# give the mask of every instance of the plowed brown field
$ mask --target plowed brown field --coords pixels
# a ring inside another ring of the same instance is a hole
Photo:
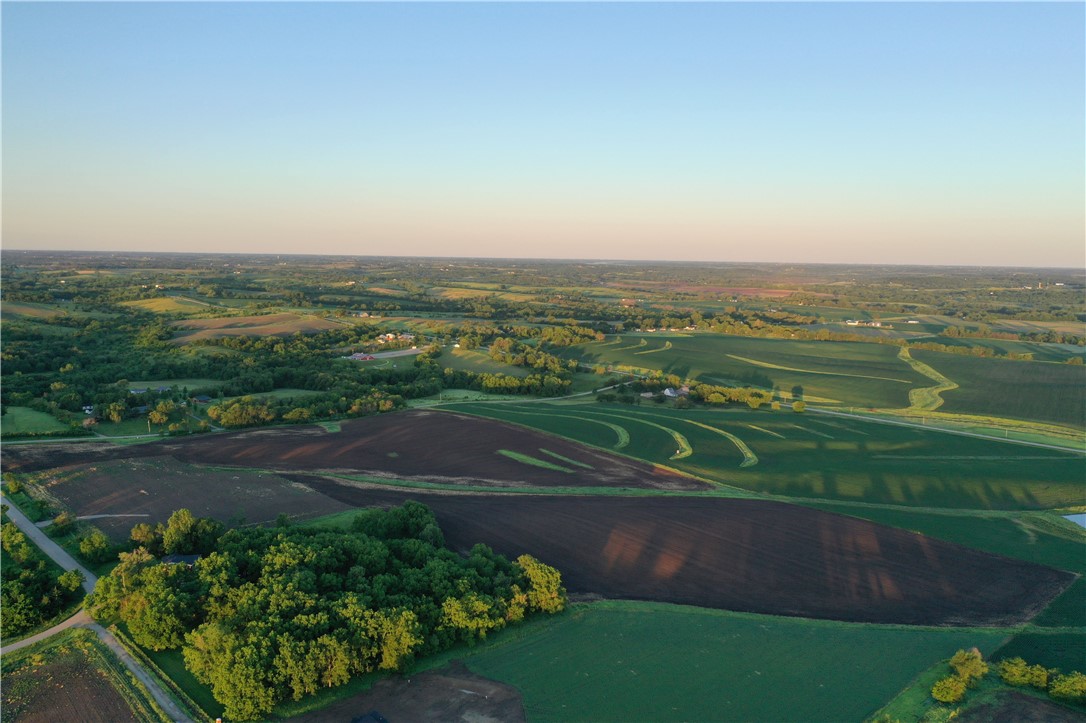
[[[540,433],[486,419],[418,410],[346,422],[336,434],[315,426],[269,429],[177,439],[133,447],[5,446],[4,469],[30,470],[73,465],[42,476],[57,481],[48,491],[80,514],[148,514],[147,518],[116,518],[117,532],[139,521],[162,522],[173,508],[185,507],[226,520],[236,514],[260,522],[280,512],[307,516],[354,507],[398,504],[411,497],[432,506],[452,546],[465,550],[480,541],[511,557],[527,552],[560,569],[571,592],[755,612],[854,621],[935,625],[1011,625],[1027,620],[1073,580],[1071,574],[990,554],[857,519],[771,501],[672,496],[635,497],[538,495],[442,492],[418,493],[359,483],[337,482],[320,475],[329,471],[500,488],[515,486],[601,486],[639,488],[702,489],[696,480]],[[188,474],[176,462],[276,470],[284,474],[201,468],[209,474]],[[502,449],[566,467],[566,471],[536,467],[498,453]],[[116,469],[108,459],[130,459]]]
[[[343,423],[340,432],[329,432],[315,425],[256,430],[183,438],[125,448],[85,448],[80,445],[12,446],[4,448],[4,470],[25,471],[110,459],[169,455],[186,462],[290,471],[331,471],[447,483],[508,487],[600,486],[678,490],[707,489],[708,484],[653,465],[603,452],[541,432],[478,417],[417,410],[358,419]],[[510,451],[569,470],[563,471],[527,464],[499,453],[500,449]]]
[[[782,503],[757,500],[675,497],[661,498],[481,496],[431,495],[358,488],[330,481],[310,481],[314,489],[351,506],[393,505],[411,497],[432,507],[451,546],[465,549],[480,541],[512,557],[527,552],[560,569],[570,592],[594,593],[607,597],[671,602],[742,611],[855,621],[933,625],[1012,625],[1030,618],[1071,582],[1074,575],[1025,562],[1004,558],[863,520]]]

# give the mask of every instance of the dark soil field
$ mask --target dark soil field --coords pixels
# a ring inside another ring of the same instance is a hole
[[[266,336],[270,335],[285,336],[300,332],[304,334],[325,330],[342,328],[341,324],[313,316],[301,316],[290,312],[270,315],[188,320],[174,323],[176,327],[182,330],[171,342],[181,344],[202,339],[210,339],[234,336]]]
[[[525,719],[521,695],[514,687],[474,674],[461,663],[457,661],[442,669],[405,677],[401,676],[387,678],[377,683],[369,691],[336,703],[320,711],[289,719],[293,723],[344,723],[374,710],[392,723],[403,721],[464,721],[470,723],[522,723]]]
[[[280,513],[286,513],[291,520],[298,521],[342,511],[348,507],[298,483],[273,474],[244,470],[226,470],[189,465],[166,456],[98,462],[41,473],[37,483],[54,499],[77,516],[108,515],[94,520],[93,524],[116,541],[128,540],[132,526],[142,522],[165,523],[175,510],[186,507],[197,516],[210,517],[232,524],[274,522]]]
[[[238,466],[287,471],[330,471],[445,483],[506,487],[597,486],[678,490],[706,489],[709,485],[654,465],[609,454],[552,435],[480,417],[416,410],[343,422],[340,432],[329,432],[319,426],[298,426],[181,438],[129,447],[72,445],[10,446],[4,449],[4,471],[30,471],[108,459],[170,456],[189,463]],[[500,453],[499,449],[522,455],[563,470],[532,465]]]
[[[362,488],[342,483],[313,480],[313,488],[351,506],[395,505],[411,497],[432,507],[451,547],[463,549],[482,541],[508,557],[527,552],[562,571],[569,592],[616,598],[669,602],[760,613],[866,622],[932,625],[1014,625],[1030,618],[1073,581],[1073,574],[997,556],[850,517],[769,501],[698,498],[547,497],[419,494]]]
[[[79,649],[68,647],[65,651],[49,657],[48,662],[41,666],[27,665],[4,676],[2,697],[3,721],[7,723],[55,723],[59,721],[78,721],[82,723],[115,723],[138,720],[137,716],[99,668]]]
[[[1086,711],[1072,709],[1053,702],[1014,691],[1002,694],[996,703],[980,705],[963,712],[959,719],[964,723],[1080,723],[1086,719]]]

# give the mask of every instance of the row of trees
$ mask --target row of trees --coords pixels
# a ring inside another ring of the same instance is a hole
[[[536,612],[556,613],[565,608],[566,597],[558,571],[526,555],[512,562],[479,544],[465,558],[448,549],[432,512],[422,504],[407,501],[401,508],[361,512],[348,531],[288,527],[234,529],[207,545],[203,537],[187,548],[206,553],[193,566],[160,564],[146,546],[122,555],[111,575],[101,578],[87,605],[97,619],[123,619],[138,643],[154,650],[181,648],[187,668],[213,691],[229,719],[246,720],[261,718],[287,696],[297,699],[321,688],[341,685],[355,675],[375,670],[399,670],[416,657],[442,650],[459,641],[470,643]],[[198,530],[201,522],[180,510],[161,533],[162,550],[170,549],[170,530],[179,516],[192,521],[187,529]]]
[[[1023,658],[1015,657],[998,662],[997,669],[1000,679],[1009,685],[1021,687],[1029,686],[1045,692],[1054,699],[1066,702],[1082,704],[1086,702],[1086,675],[1077,671],[1065,673],[1039,665],[1030,665]],[[960,703],[966,696],[968,691],[976,686],[989,672],[989,667],[978,650],[974,647],[971,651],[959,650],[949,661],[952,674],[938,680],[932,687],[931,694],[936,701],[949,704]]]

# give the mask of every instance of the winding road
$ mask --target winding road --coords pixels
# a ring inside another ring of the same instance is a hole
[[[0,656],[33,644],[71,627],[79,627],[91,629],[145,687],[154,699],[173,721],[191,723],[191,719],[163,689],[156,679],[141,666],[109,631],[94,621],[84,609],[80,609],[76,614],[64,621],[42,632],[7,646],[0,648]],[[61,547],[51,539],[15,506],[7,503],[7,515],[27,537],[31,539],[39,548],[65,570],[78,570],[84,575],[83,588],[88,593],[92,592],[98,578],[79,563]],[[7,501],[0,492],[0,500]]]

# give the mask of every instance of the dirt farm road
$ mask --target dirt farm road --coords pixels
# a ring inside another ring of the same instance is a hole
[[[158,704],[173,721],[190,723],[192,719],[184,713],[153,677],[130,655],[110,632],[95,622],[85,610],[81,609],[78,613],[59,624],[41,633],[0,649],[0,656],[37,642],[63,630],[75,626],[87,628],[95,632],[102,641],[147,689]],[[8,504],[7,515],[19,528],[26,535],[44,552],[65,570],[78,569],[84,576],[83,588],[89,593],[93,591],[98,578],[81,565],[13,505]],[[4,499],[0,492],[0,500]]]

